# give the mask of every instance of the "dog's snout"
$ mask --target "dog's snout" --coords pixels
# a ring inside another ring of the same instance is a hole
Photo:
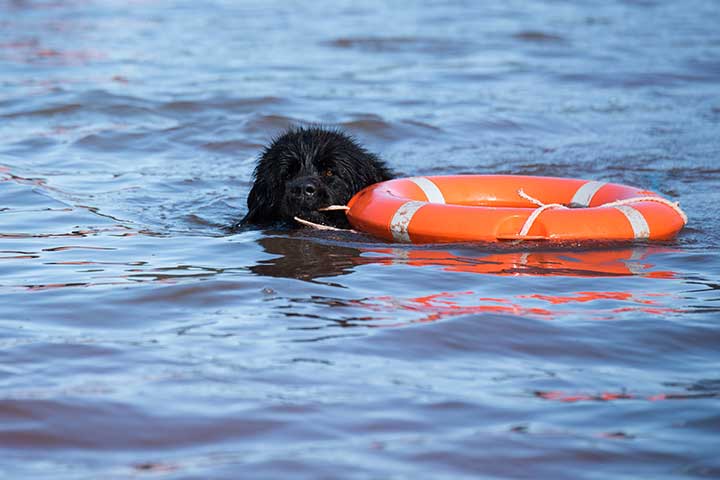
[[[303,188],[303,193],[308,196],[310,196],[314,195],[316,191],[316,187],[311,183],[306,183]]]
[[[294,197],[299,199],[312,197],[317,194],[319,188],[315,179],[307,177],[297,179],[290,184],[290,192]]]

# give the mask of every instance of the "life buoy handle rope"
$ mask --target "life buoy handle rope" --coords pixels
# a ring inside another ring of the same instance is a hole
[[[517,191],[519,196],[539,206],[527,219],[520,231],[518,235],[518,240],[524,239],[541,213],[547,210],[559,208],[560,209],[566,209],[571,208],[566,205],[557,203],[549,204],[545,204],[539,200],[529,195],[521,188]],[[662,197],[650,196],[640,196],[606,203],[596,206],[611,208],[623,206],[645,201],[658,202],[666,205],[674,209],[683,220],[684,223],[687,224],[688,218],[684,211],[679,207],[679,202],[673,202]]]
[[[643,196],[641,197],[635,197],[616,201],[601,205],[604,207],[614,207],[621,206],[633,203],[649,201],[664,204],[674,209],[682,219],[686,225],[688,222],[688,218],[684,211],[680,207],[678,202],[673,202],[662,197],[648,196]]]
[[[522,188],[517,191],[519,196],[539,206],[534,210],[525,222],[518,235],[518,241],[528,237],[528,233],[541,213],[547,210],[559,208],[560,209],[565,209],[570,208],[565,205],[556,203],[549,204],[545,204],[525,193]]]

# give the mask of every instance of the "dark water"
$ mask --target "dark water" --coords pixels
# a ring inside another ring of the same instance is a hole
[[[622,1],[356,2],[0,0],[0,467],[1,478],[474,478],[633,479],[720,478],[720,224],[717,219],[720,177],[720,2]],[[544,245],[408,247],[340,233],[257,231],[228,235],[223,228],[244,213],[252,166],[259,147],[288,124],[309,122],[343,126],[402,174],[509,173],[580,177],[643,186],[681,202],[691,221],[676,241],[650,245],[548,246]]]

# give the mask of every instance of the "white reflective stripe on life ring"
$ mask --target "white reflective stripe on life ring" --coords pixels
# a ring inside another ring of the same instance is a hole
[[[650,237],[650,228],[645,218],[641,212],[635,208],[627,205],[622,205],[614,207],[625,215],[632,227],[635,239],[645,239]]]
[[[580,187],[576,192],[571,201],[571,203],[579,205],[583,207],[587,207],[591,204],[592,199],[599,189],[606,185],[606,182],[593,181],[589,181]]]
[[[436,184],[429,179],[425,177],[413,177],[408,179],[416,184],[423,192],[427,198],[429,203],[438,203],[445,204],[446,202],[444,196]]]
[[[390,223],[390,230],[395,241],[403,243],[412,243],[408,232],[408,228],[413,217],[420,208],[427,204],[427,202],[415,201],[409,201],[399,207],[395,213]]]

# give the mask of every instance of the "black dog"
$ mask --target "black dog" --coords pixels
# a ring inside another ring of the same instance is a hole
[[[372,184],[393,178],[393,174],[378,157],[357,144],[355,140],[339,130],[314,127],[302,128],[292,128],[273,140],[262,152],[254,172],[254,183],[247,199],[249,211],[239,225],[284,223],[288,226],[299,226],[294,217],[320,224],[344,228],[349,226],[343,211],[325,212],[318,209],[332,205],[345,205],[355,193]]]

